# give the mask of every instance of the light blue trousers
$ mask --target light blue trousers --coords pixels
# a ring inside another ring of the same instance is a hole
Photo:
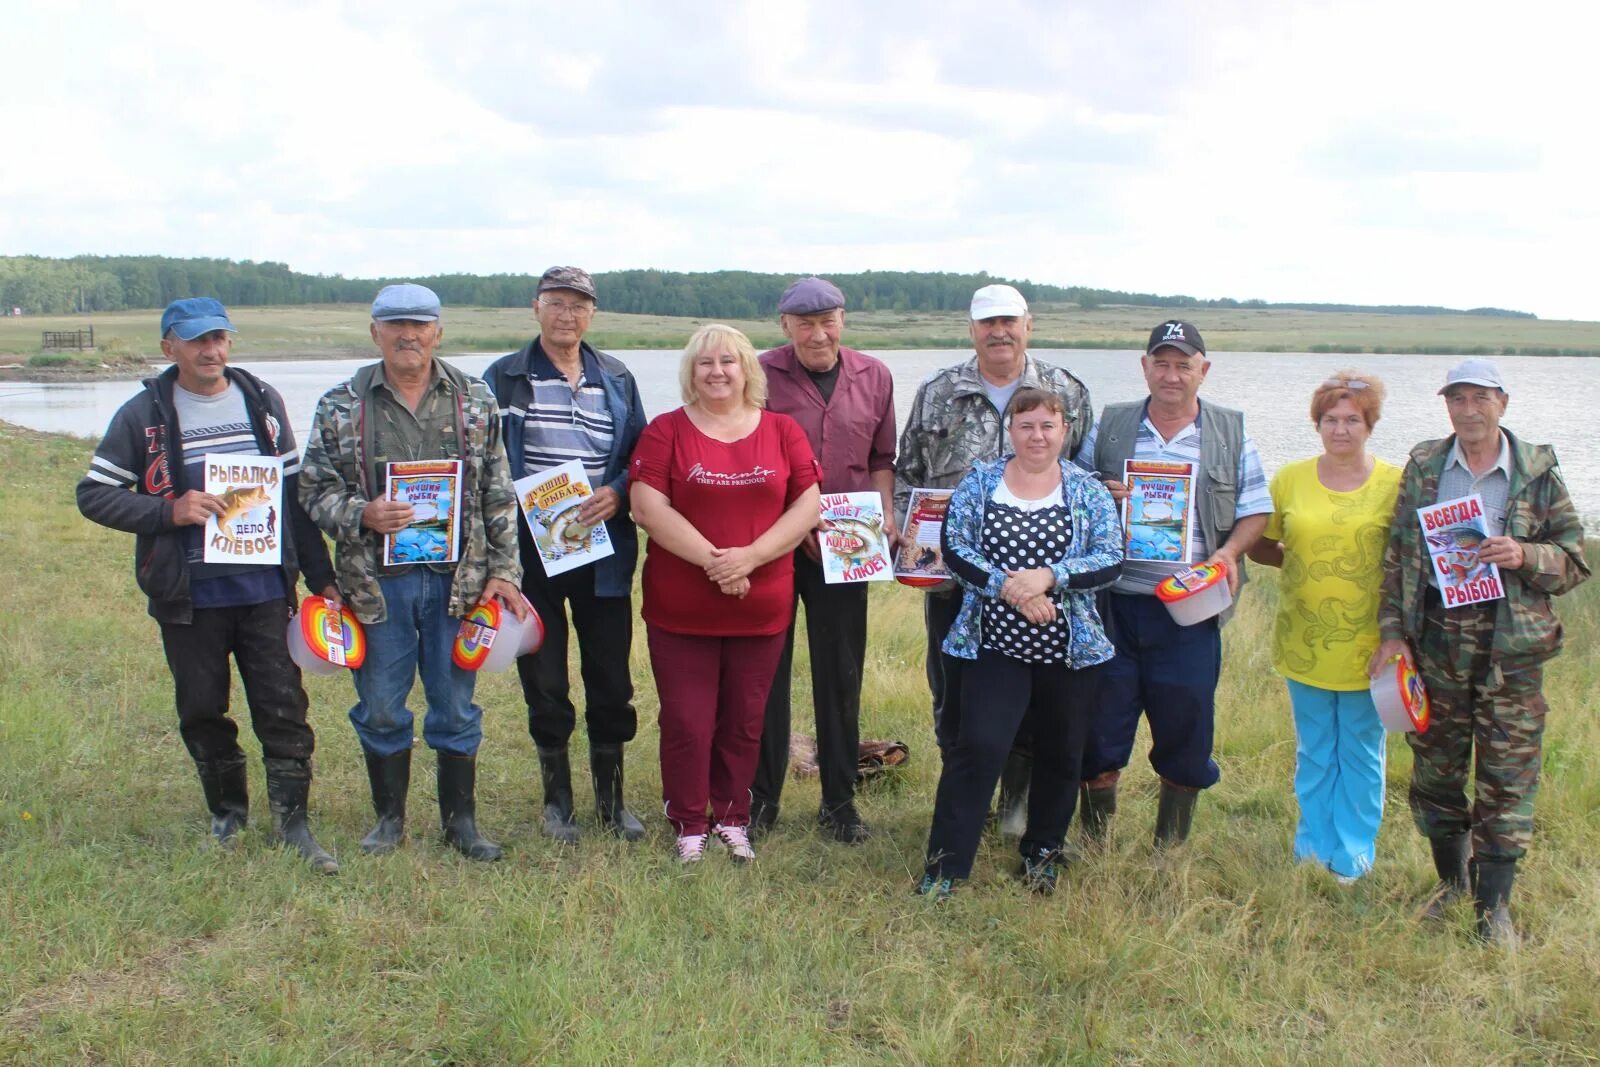
[[[1295,860],[1315,860],[1340,876],[1359,877],[1372,867],[1384,803],[1386,733],[1368,691],[1334,691],[1287,680],[1297,734],[1295,787],[1300,813],[1294,844]]]

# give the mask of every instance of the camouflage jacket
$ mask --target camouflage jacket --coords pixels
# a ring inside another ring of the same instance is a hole
[[[378,581],[383,537],[361,525],[361,513],[373,496],[366,454],[372,440],[363,416],[377,364],[371,364],[325,394],[319,402],[304,450],[299,486],[301,499],[310,518],[335,541],[335,568],[340,591],[361,623],[384,622],[387,608]],[[521,584],[517,534],[518,511],[495,401],[486,384],[442,361],[435,361],[457,397],[463,468],[461,519],[463,541],[452,584],[449,614],[464,616],[479,599],[490,577]]]
[[[1550,599],[1574,588],[1589,577],[1582,525],[1566,489],[1553,448],[1525,443],[1503,428],[1513,457],[1504,533],[1521,543],[1527,559],[1517,571],[1501,568],[1505,596],[1496,602],[1493,656],[1504,672],[1546,661],[1560,651],[1563,631]],[[1411,451],[1402,479],[1386,552],[1378,618],[1381,640],[1409,639],[1414,645],[1421,633],[1430,562],[1415,509],[1436,502],[1439,481],[1455,440],[1451,438],[1422,442]]]
[[[917,388],[901,438],[895,472],[894,503],[897,524],[903,524],[911,488],[954,488],[977,462],[995,459],[1011,450],[1006,446],[1002,418],[985,392],[975,355],[969,360],[934,373]],[[1071,422],[1062,456],[1069,459],[1076,453],[1093,424],[1093,411],[1088,387],[1061,367],[1036,361],[1030,353],[1026,356],[1020,385],[1046,389],[1060,394]]]

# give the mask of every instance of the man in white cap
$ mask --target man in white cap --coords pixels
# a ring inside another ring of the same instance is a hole
[[[1404,472],[1386,556],[1378,619],[1382,641],[1369,666],[1374,676],[1396,656],[1417,665],[1431,698],[1429,729],[1406,735],[1414,754],[1410,801],[1414,822],[1430,844],[1440,882],[1422,915],[1440,919],[1454,900],[1473,893],[1480,938],[1509,950],[1519,939],[1507,907],[1517,866],[1531,839],[1547,706],[1542,693],[1543,664],[1561,651],[1562,631],[1549,600],[1574,588],[1589,577],[1582,529],[1551,446],[1529,444],[1499,425],[1509,401],[1500,370],[1489,360],[1469,359],[1450,369],[1442,389],[1454,434],[1413,447]],[[1502,595],[1475,603],[1446,606],[1417,509],[1470,497],[1480,498],[1485,537],[1476,549],[1477,561],[1498,566]],[[1470,768],[1476,777],[1474,801],[1469,805],[1466,788]]]
[[[494,597],[521,620],[529,609],[518,586],[522,575],[517,538],[518,511],[495,399],[486,385],[434,356],[443,335],[439,297],[424,286],[407,283],[384,287],[373,302],[371,334],[383,357],[327,392],[319,402],[305,450],[299,495],[312,519],[335,541],[338,589],[364,629],[369,648],[363,666],[353,672],[358,701],[350,712],[366,761],[378,823],[362,842],[364,852],[390,852],[402,842],[414,731],[407,698],[420,672],[427,704],[422,737],[437,754],[439,808],[446,842],[472,860],[500,860],[501,848],[478,832],[475,817],[475,764],[482,733],[482,709],[472,701],[476,675],[452,662],[452,649],[462,616]],[[385,539],[410,527],[413,505],[388,499],[386,473],[393,461],[459,460],[460,493],[455,562],[386,564]]]
[[[1026,352],[1033,324],[1025,297],[1011,285],[993,284],[976,289],[971,302],[969,332],[975,348],[975,357],[937,372],[918,386],[901,439],[895,473],[896,524],[903,524],[912,488],[954,488],[976,462],[1000,457],[1005,441],[1003,416],[1012,396],[1024,385],[1059,393],[1070,422],[1062,455],[1071,459],[1089,433],[1093,420],[1090,392],[1081,381],[1061,367],[1038,361]],[[959,662],[939,650],[962,602],[959,593],[949,588],[928,593],[925,598],[926,672],[932,697],[935,728],[941,748],[949,747],[959,728],[958,683],[953,676]],[[1001,818],[1009,832],[1019,832],[1020,801],[1028,783],[1031,757],[1015,750],[1002,778]]]

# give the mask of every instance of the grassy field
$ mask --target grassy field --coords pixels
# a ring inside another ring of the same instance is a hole
[[[809,826],[816,783],[790,783],[783,824],[751,868],[734,868],[720,852],[694,870],[675,867],[658,803],[656,704],[640,640],[634,664],[641,723],[628,792],[652,830],[636,848],[587,836],[579,849],[562,852],[539,837],[537,770],[513,673],[484,676],[480,822],[509,852],[491,868],[462,861],[439,843],[430,760],[419,752],[408,847],[386,858],[364,858],[357,845],[372,818],[343,676],[308,680],[319,741],[312,824],[345,868],[325,879],[268,842],[258,763],[253,764],[254,821],[237,853],[207,850],[200,790],[175,730],[169,676],[131,573],[131,538],[87,524],[71,504],[88,446],[0,424],[0,548],[9,564],[0,602],[0,1060],[31,1062],[606,1062],[1593,1063],[1600,1055],[1600,658],[1600,584],[1563,601],[1569,650],[1549,671],[1550,718],[1536,842],[1514,902],[1528,942],[1509,958],[1472,943],[1468,908],[1446,929],[1420,929],[1411,917],[1433,878],[1426,850],[1404,811],[1409,750],[1391,740],[1387,818],[1374,874],[1350,889],[1291,861],[1293,740],[1285,695],[1267,660],[1271,576],[1252,584],[1228,635],[1216,754],[1225,776],[1201,801],[1191,844],[1157,864],[1148,847],[1156,780],[1141,760],[1129,771],[1114,847],[1072,869],[1052,899],[1021,891],[1007,847],[986,842],[972,883],[941,909],[913,896],[938,771],[922,674],[919,594],[896,586],[874,586],[864,732],[908,741],[913,762],[862,798],[874,837],[856,850],[823,842]]]
[[[1237,309],[1187,312],[1217,351],[1464,352],[1470,354],[1600,354],[1600,323],[1456,315],[1438,316]],[[57,363],[82,367],[159,359],[158,310],[80,316],[0,318],[0,363],[32,361],[36,367]],[[232,308],[240,334],[235,347],[235,359],[326,358],[370,353],[368,308],[361,305]],[[1168,309],[1110,306],[1088,310],[1044,305],[1036,309],[1035,346],[1141,349],[1151,328],[1170,313]],[[864,349],[965,347],[969,342],[963,314],[874,311],[849,314],[847,342]],[[446,348],[453,351],[508,351],[525,343],[536,330],[530,309],[446,308]],[[588,338],[599,347],[614,349],[679,349],[702,320],[613,313],[601,309]],[[93,325],[99,351],[88,354],[40,354],[41,331],[78,329]],[[762,348],[784,341],[776,321],[735,321]]]

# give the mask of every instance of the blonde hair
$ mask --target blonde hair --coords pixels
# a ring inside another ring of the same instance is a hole
[[[1383,402],[1386,396],[1386,389],[1382,381],[1375,375],[1359,374],[1351,370],[1338,370],[1314,391],[1310,407],[1311,421],[1318,426],[1323,415],[1342,400],[1349,399],[1361,414],[1369,431],[1379,421]]]
[[[743,402],[752,407],[764,409],[767,399],[767,383],[764,371],[757,358],[753,344],[740,330],[722,323],[711,323],[702,327],[691,336],[680,359],[679,377],[681,400],[687,406],[699,400],[693,385],[693,371],[695,360],[709,352],[719,353],[729,351],[737,356],[745,379]]]

